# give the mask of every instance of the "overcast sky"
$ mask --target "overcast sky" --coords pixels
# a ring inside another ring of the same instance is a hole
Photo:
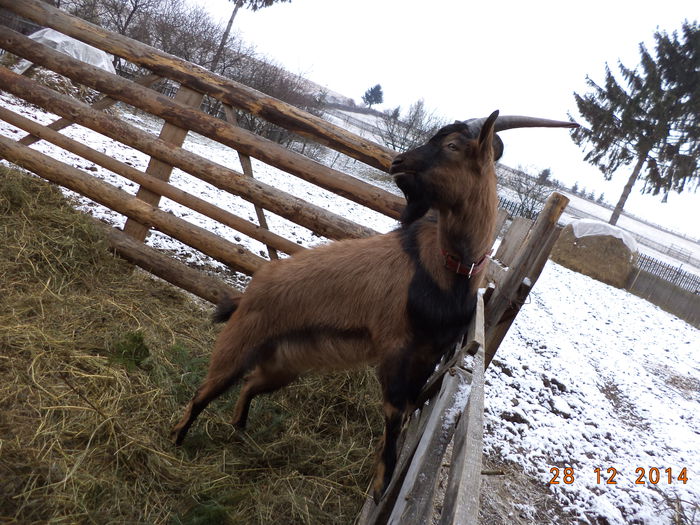
[[[586,91],[585,75],[602,82],[606,62],[615,68],[619,59],[629,68],[639,64],[639,43],[644,41],[651,50],[655,30],[678,31],[684,19],[700,20],[700,0],[631,1],[613,0],[588,2],[495,0],[480,2],[465,0],[356,0],[347,2],[327,0],[294,0],[254,12],[240,9],[233,28],[260,52],[292,71],[360,102],[363,91],[379,82],[384,90],[384,104],[377,108],[407,107],[421,97],[429,107],[448,120],[487,116],[496,108],[503,114],[519,114],[567,120],[567,113],[577,116],[573,93]],[[521,166],[533,172],[549,167],[557,179],[595,191],[596,195],[604,191],[607,202],[615,203],[631,170],[624,170],[607,183],[597,169],[583,162],[583,151],[573,144],[565,130],[515,130],[502,133],[506,148],[502,162],[513,167]],[[700,238],[700,193],[670,196],[668,204],[661,205],[658,198],[640,195],[637,185],[625,209]],[[227,0],[189,0],[206,7],[223,25],[229,18],[234,3]]]

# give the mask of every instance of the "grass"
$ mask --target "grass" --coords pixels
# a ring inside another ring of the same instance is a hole
[[[378,386],[371,371],[325,376],[310,376],[273,395],[261,397],[253,403],[248,432],[236,432],[228,423],[235,395],[224,396],[200,416],[182,448],[174,448],[167,436],[204,374],[216,330],[209,321],[209,309],[182,292],[114,258],[90,219],[77,212],[56,187],[24,174],[0,167],[0,324],[0,520],[4,523],[154,523],[177,524],[232,523],[352,523],[362,504],[371,473],[374,449],[381,431]]]

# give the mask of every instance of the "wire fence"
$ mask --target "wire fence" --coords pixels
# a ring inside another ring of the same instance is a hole
[[[640,253],[637,260],[637,267],[660,278],[665,280],[678,287],[696,294],[700,294],[700,276],[683,270],[683,269],[661,261],[652,257]]]
[[[505,209],[511,217],[524,217],[529,219],[536,220],[543,206],[541,205],[534,207],[525,203],[514,201],[503,197],[499,197],[499,207]]]

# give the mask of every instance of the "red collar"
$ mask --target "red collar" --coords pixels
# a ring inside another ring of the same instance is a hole
[[[463,264],[458,257],[442,249],[442,253],[445,259],[445,267],[458,274],[470,277],[473,275],[478,274],[486,266],[490,253],[485,254],[477,261],[469,264]]]

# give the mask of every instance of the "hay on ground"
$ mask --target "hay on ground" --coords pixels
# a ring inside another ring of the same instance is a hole
[[[373,451],[381,430],[376,379],[370,371],[302,379],[280,393],[261,397],[253,403],[248,433],[236,432],[228,422],[235,396],[224,396],[200,416],[182,448],[173,448],[167,436],[205,372],[215,331],[209,320],[210,311],[184,293],[132,267],[112,255],[90,219],[75,211],[57,188],[31,176],[0,168],[0,351],[0,520],[4,523],[352,523],[363,502],[372,469]]]

